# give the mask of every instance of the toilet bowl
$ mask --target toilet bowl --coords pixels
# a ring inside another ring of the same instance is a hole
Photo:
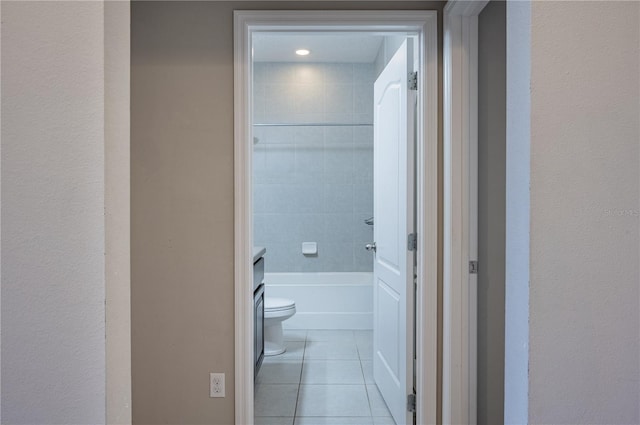
[[[282,323],[285,320],[293,316],[296,311],[295,302],[289,299],[265,297],[264,324],[264,344],[265,342],[264,352],[265,356],[273,356],[284,353],[287,349],[284,345]]]

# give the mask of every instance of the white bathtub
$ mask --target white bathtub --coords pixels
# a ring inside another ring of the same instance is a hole
[[[289,298],[295,300],[297,312],[294,316],[283,322],[283,328],[289,329],[372,329],[373,319],[373,274],[361,272],[347,272],[343,273],[265,273],[265,296]]]

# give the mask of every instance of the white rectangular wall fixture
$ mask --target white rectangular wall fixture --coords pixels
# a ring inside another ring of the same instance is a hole
[[[318,244],[315,242],[302,242],[302,254],[305,255],[317,255],[318,251]]]

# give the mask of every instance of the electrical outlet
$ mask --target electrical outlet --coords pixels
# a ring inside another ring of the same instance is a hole
[[[212,398],[225,397],[225,373],[210,373],[210,397]]]

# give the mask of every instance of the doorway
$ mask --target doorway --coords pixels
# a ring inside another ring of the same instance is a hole
[[[406,410],[406,396],[413,393],[413,272],[416,259],[405,238],[414,232],[414,149],[416,93],[407,78],[414,73],[415,37],[381,33],[301,33],[257,32],[253,40],[253,247],[263,257],[254,259],[254,282],[264,268],[264,282],[254,289],[258,306],[264,292],[264,322],[254,321],[257,341],[264,335],[264,346],[256,345],[255,423],[277,420],[283,424],[323,419],[334,421],[351,416],[361,424],[395,418],[395,423],[410,423],[412,413]]]
[[[400,35],[416,40],[417,89],[415,93],[416,116],[415,183],[416,214],[415,227],[416,266],[406,277],[411,284],[404,286],[413,292],[413,278],[415,273],[415,301],[416,333],[415,384],[411,375],[398,385],[399,391],[395,396],[384,395],[387,405],[402,405],[393,413],[397,423],[410,423],[412,412],[405,413],[406,401],[415,390],[417,423],[434,423],[436,414],[437,290],[436,274],[437,264],[437,186],[437,94],[436,58],[437,54],[435,12],[383,12],[334,13],[330,12],[236,12],[236,87],[235,123],[236,191],[236,357],[236,423],[253,423],[254,392],[253,380],[254,356],[253,288],[251,284],[253,240],[253,192],[252,172],[255,159],[253,148],[256,140],[260,143],[260,135],[256,136],[253,105],[256,100],[253,89],[255,67],[252,58],[256,34],[283,32],[348,33],[371,33]],[[402,373],[398,368],[413,372],[413,361],[400,362],[397,353],[388,350],[398,333],[392,326],[382,331],[373,333],[382,336],[378,345],[374,342],[374,361],[377,355],[386,369],[394,371],[383,385],[389,387]],[[375,304],[378,311],[392,317],[393,303],[388,303],[398,294],[392,294],[385,301]],[[383,260],[374,262],[389,266],[391,256],[384,254],[387,246],[383,243],[375,257]],[[395,341],[413,353],[414,341],[409,331],[409,337]],[[412,257],[411,236],[403,234],[404,254]],[[398,218],[397,210],[385,216],[381,209],[375,208],[381,222],[390,217]],[[404,84],[408,84],[409,73],[398,71],[405,77]],[[406,333],[408,324],[404,323],[402,328]],[[407,178],[407,170],[400,173]],[[388,112],[395,110],[386,106]],[[396,193],[391,187],[390,195]],[[413,192],[413,187],[404,188]]]

